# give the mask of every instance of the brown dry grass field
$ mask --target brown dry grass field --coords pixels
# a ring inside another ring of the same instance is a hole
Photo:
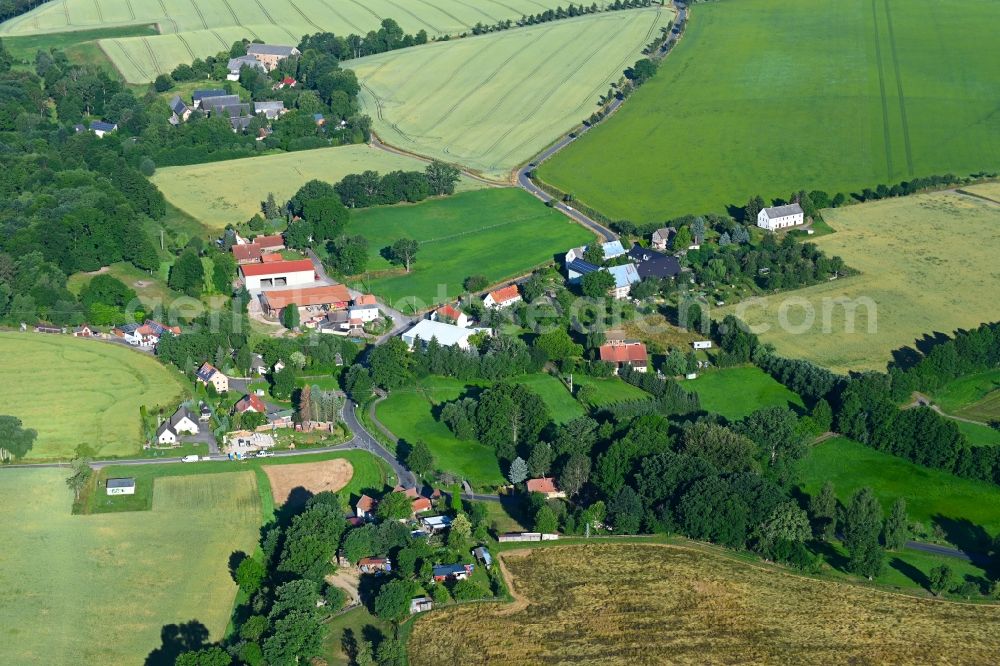
[[[758,664],[995,663],[1000,643],[1000,606],[968,605],[898,595],[863,587],[807,578],[690,547],[628,543],[561,546],[503,553],[519,601],[509,605],[471,604],[430,613],[415,622],[408,649],[413,666],[448,664],[662,664],[751,663]]]
[[[341,458],[317,462],[282,465],[267,465],[262,468],[269,480],[276,505],[285,504],[294,489],[302,487],[314,494],[325,491],[337,492],[349,483],[353,476],[353,467],[349,461]]]

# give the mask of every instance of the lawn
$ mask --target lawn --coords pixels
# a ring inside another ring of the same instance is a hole
[[[931,174],[965,174],[996,168],[1000,141],[993,116],[1000,79],[1000,40],[994,39],[1000,5],[983,0],[955,0],[944,5],[937,0],[741,0],[694,5],[684,38],[664,62],[658,74],[631,97],[618,114],[540,167],[538,176],[613,219],[653,222],[684,214],[725,211],[728,204],[742,207],[751,196],[786,197],[796,189],[851,192]]]
[[[442,403],[456,399],[470,388],[464,382],[447,378],[434,377],[421,381],[412,387],[394,390],[387,399],[379,403],[376,413],[377,417],[394,435],[411,445],[423,440],[431,450],[437,468],[465,479],[474,486],[482,488],[504,484],[505,480],[501,473],[493,450],[476,442],[458,440],[445,425],[435,418],[434,408]]]
[[[284,202],[306,182],[315,178],[335,184],[346,175],[371,170],[382,172],[397,170],[424,170],[427,164],[416,159],[375,149],[365,145],[351,145],[338,147],[283,153],[189,166],[158,168],[152,179],[170,203],[211,229],[219,231],[227,225],[244,222],[260,211],[262,201],[273,191],[279,202]],[[471,179],[463,179],[458,185],[458,190],[473,189],[482,186]]]
[[[408,649],[411,665],[449,663],[556,663],[633,664],[660,663],[666,654],[674,664],[735,663],[789,663],[828,664],[908,661],[918,654],[922,663],[946,662],[958,655],[969,663],[990,662],[1000,643],[1000,608],[947,603],[892,594],[864,587],[800,577],[771,567],[751,564],[706,549],[634,543],[548,547],[503,554],[518,600],[512,604],[472,604],[429,613],[416,620]]]
[[[947,413],[982,422],[1000,421],[1000,369],[993,370],[962,377],[953,381],[936,391],[933,397],[935,403]]]
[[[366,492],[380,492],[386,485],[391,485],[385,464],[371,454],[361,451],[340,451],[340,452],[266,458],[237,461],[224,461],[134,466],[111,465],[98,471],[82,502],[83,513],[112,513],[146,511],[155,507],[155,490],[164,479],[180,476],[186,477],[208,475],[226,474],[236,470],[248,470],[256,472],[264,467],[307,464],[342,459],[350,463],[353,471],[351,479],[338,493],[347,500]],[[127,476],[136,478],[136,493],[131,496],[110,497],[102,493],[106,479]],[[270,498],[270,487],[266,476],[260,474],[261,485],[265,487],[266,495]]]
[[[961,421],[957,421],[958,429],[963,432],[972,445],[978,445],[993,446],[1000,445],[1000,430],[994,428],[989,426],[966,422]]]
[[[698,393],[702,409],[709,412],[720,414],[732,421],[738,420],[758,409],[773,406],[788,407],[793,409],[802,408],[801,398],[760,369],[752,366],[711,370],[700,374],[696,380],[686,380],[681,382],[682,388]]]
[[[330,2],[326,0],[273,0],[267,3],[222,0],[174,1],[53,0],[0,26],[0,37],[61,33],[80,31],[84,36],[89,31],[114,27],[158,25],[162,35],[128,36],[133,33],[102,35],[100,44],[129,82],[149,82],[159,73],[168,72],[178,65],[228,49],[234,41],[246,38],[284,44],[298,44],[302,35],[325,31],[347,36],[348,32],[363,35],[378,28],[382,18],[393,18],[409,34],[424,29],[430,37],[467,33],[476,23],[493,24],[558,6],[551,0],[490,0],[484,3],[471,3],[460,0],[423,0],[419,3],[401,3],[390,0],[365,0],[361,2]]]
[[[986,541],[1000,532],[1000,514],[996,510],[1000,497],[1000,488],[992,484],[960,478],[940,470],[929,469],[867,447],[844,438],[835,438],[814,446],[800,464],[800,480],[804,491],[809,494],[816,494],[826,481],[833,483],[839,500],[846,503],[858,488],[871,487],[887,512],[897,497],[905,497],[910,520],[922,523],[927,530],[936,525],[942,529],[947,540],[959,546],[982,552],[986,547]]]
[[[562,424],[584,415],[586,410],[571,394],[568,388],[558,377],[545,373],[537,373],[516,378],[511,381],[524,385],[540,396],[546,406],[553,421],[557,424]]]
[[[354,287],[377,294],[395,307],[408,311],[425,309],[433,304],[453,299],[463,292],[463,280],[472,275],[484,275],[491,284],[527,273],[536,266],[551,262],[569,248],[586,243],[593,238],[593,234],[518,188],[480,190],[416,204],[354,210],[347,232],[365,235],[369,241],[368,273],[364,281],[356,280]],[[380,253],[401,236],[417,240],[420,246],[410,273],[389,263]]]
[[[606,378],[598,378],[578,374],[573,377],[574,384],[578,387],[588,386],[594,390],[594,396],[589,406],[598,408],[607,406],[615,403],[633,400],[642,400],[647,399],[651,396],[641,389],[631,385],[616,377]]]
[[[714,312],[715,319],[733,312],[754,328],[764,342],[774,344],[781,355],[807,359],[841,373],[851,370],[884,370],[894,349],[913,346],[917,340],[934,332],[948,333],[1000,318],[1000,300],[996,299],[998,278],[995,248],[1000,247],[1000,206],[959,194],[945,192],[892,199],[827,211],[826,218],[838,232],[815,240],[816,245],[829,256],[838,256],[862,274],[775,296],[752,300]]]
[[[26,427],[37,429],[38,437],[27,457],[29,461],[72,457],[78,444],[90,445],[100,457],[133,456],[138,454],[143,444],[139,411],[140,404],[148,408],[163,407],[173,410],[187,390],[180,374],[165,367],[150,356],[117,344],[30,332],[26,333],[0,333],[0,357],[5,361],[0,367],[0,401],[4,406],[1,412],[21,418]]]
[[[116,278],[134,290],[138,298],[147,311],[151,311],[158,307],[166,307],[178,298],[183,298],[183,294],[170,289],[160,275],[153,275],[136,268],[131,263],[119,262],[106,267],[102,272]],[[67,288],[78,297],[83,288],[99,273],[93,272],[71,274],[67,282]],[[205,277],[210,280],[211,272]]]
[[[362,85],[361,102],[381,139],[408,151],[460,164],[490,177],[506,180],[511,170],[527,160],[596,111],[598,99],[622,76],[622,71],[642,56],[641,50],[672,20],[674,11],[658,6],[647,9],[603,13],[365,57],[346,65],[356,72]]]
[[[227,569],[230,554],[237,549],[252,553],[259,536],[261,509],[253,474],[242,473],[161,479],[157,484],[151,512],[108,515],[78,516],[69,514],[72,495],[63,482],[68,472],[61,469],[5,470],[0,490],[0,505],[7,507],[3,523],[3,548],[0,552],[0,636],[0,662],[8,664],[46,663],[51,664],[90,663],[133,665],[144,661],[150,652],[161,645],[161,627],[194,621],[203,625],[208,640],[220,640],[229,620],[236,589]]]
[[[63,51],[73,64],[95,64],[116,77],[118,72],[113,62],[100,48],[98,40],[107,39],[133,37],[140,38],[159,34],[155,26],[150,24],[102,28],[55,33],[37,34],[13,37],[2,35],[4,46],[16,60],[32,63],[38,50],[45,51],[55,48]],[[4,30],[0,26],[0,34]]]

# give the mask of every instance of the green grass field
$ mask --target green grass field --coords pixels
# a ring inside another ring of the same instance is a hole
[[[424,170],[427,164],[416,159],[374,149],[364,145],[345,146],[277,154],[190,166],[159,168],[152,179],[170,203],[211,229],[219,230],[230,224],[245,222],[258,212],[268,193],[273,192],[280,203],[286,200],[306,182],[315,178],[334,184],[347,175],[373,169],[382,173],[397,170]],[[482,187],[476,181],[463,178],[456,189],[460,191]]]
[[[381,139],[408,151],[462,164],[485,175],[505,180],[509,172],[596,111],[596,102],[640,55],[642,50],[674,16],[672,11],[658,6],[650,9],[604,13],[371,56],[350,62],[362,84],[361,102]]]
[[[138,298],[145,306],[151,310],[157,306],[165,307],[184,294],[171,290],[160,276],[152,276],[128,263],[120,262],[107,267],[106,273],[120,280],[135,291]],[[67,282],[67,288],[78,296],[85,286],[97,275],[92,273],[77,273],[70,276]],[[211,271],[206,278],[210,279]]]
[[[695,380],[688,380],[681,382],[682,388],[698,393],[702,409],[709,412],[720,414],[733,421],[738,420],[758,409],[773,406],[801,408],[803,404],[800,397],[788,389],[756,366],[729,368],[709,371],[702,374]]]
[[[922,467],[844,438],[834,438],[814,446],[800,464],[800,479],[804,492],[816,494],[826,481],[833,482],[839,500],[846,503],[857,489],[866,486],[871,487],[887,512],[897,497],[905,497],[910,519],[921,522],[928,530],[936,524],[941,526],[948,540],[957,545],[983,551],[986,540],[1000,532],[1000,513],[995,509],[1000,498],[1000,488],[992,484],[960,478],[945,472]]]
[[[228,623],[236,590],[227,568],[230,554],[237,549],[252,553],[257,541],[262,511],[253,474],[242,473],[160,479],[156,486],[152,512],[74,517],[70,512],[72,494],[65,485],[66,469],[23,470],[5,470],[0,488],[0,503],[5,509],[0,568],[0,662],[8,664],[46,663],[51,664],[90,663],[132,665],[143,662],[161,643],[161,626],[198,621],[208,630],[210,640],[220,640]]]
[[[419,310],[454,298],[463,292],[463,281],[471,275],[482,274],[492,283],[529,272],[535,266],[552,261],[556,255],[592,239],[592,233],[517,188],[483,190],[411,205],[372,208],[354,211],[346,232],[362,234],[369,239],[369,274],[364,282],[358,281],[354,286],[379,295],[398,308]],[[390,264],[379,252],[401,236],[420,241],[420,247],[410,274]]]
[[[558,424],[563,424],[585,414],[585,409],[570,393],[567,386],[558,378],[544,373],[537,373],[516,378],[511,381],[524,385],[539,395],[549,411],[552,420]]]
[[[644,400],[650,397],[648,393],[623,381],[617,377],[599,378],[579,374],[574,376],[573,380],[576,387],[590,386],[594,389],[594,397],[588,406],[596,408],[608,406],[615,403],[633,400]]]
[[[359,495],[364,492],[379,491],[387,485],[391,485],[387,467],[377,457],[362,451],[340,451],[335,453],[326,453],[239,461],[207,462],[134,466],[113,465],[102,468],[95,476],[91,490],[81,501],[83,513],[110,513],[146,511],[154,507],[155,490],[164,479],[180,476],[188,477],[195,476],[227,474],[237,470],[257,471],[266,466],[308,463],[334,459],[346,459],[354,469],[350,482],[339,492],[346,498]],[[137,487],[135,495],[110,497],[99,492],[107,479],[126,476],[135,478]]]
[[[464,34],[478,23],[491,25],[503,20],[512,20],[558,6],[551,0],[487,0],[477,3],[454,0],[423,0],[418,3],[402,3],[392,0],[371,0],[343,2],[324,0],[273,0],[269,2],[234,2],[230,0],[200,0],[196,3],[183,0],[53,0],[0,26],[0,37],[63,33],[156,24],[162,35],[127,36],[111,35],[100,39],[101,47],[130,82],[149,82],[159,73],[168,72],[178,64],[190,62],[229,48],[234,41],[246,38],[282,44],[298,44],[302,35],[328,31],[341,35],[352,33],[363,35],[379,27],[381,19],[392,18],[408,33],[424,30],[431,36]]]
[[[944,4],[934,0],[742,0],[694,5],[684,37],[652,80],[639,89],[616,115],[538,169],[541,178],[614,219],[651,222],[689,213],[723,212],[728,204],[743,205],[752,196],[785,197],[798,188],[850,192],[932,174],[965,174],[996,168],[1000,142],[994,114],[1000,78],[1000,41],[993,38],[1000,18],[1000,5],[986,0],[957,0]]]
[[[933,399],[944,411],[950,414],[984,422],[1000,420],[1000,368],[985,372],[966,376],[949,383],[934,393]]]
[[[378,405],[376,413],[379,420],[397,437],[412,445],[419,441],[425,442],[431,449],[437,469],[453,473],[469,481],[473,486],[482,487],[498,485],[505,483],[492,449],[473,441],[457,440],[448,428],[434,417],[433,408],[439,404],[456,399],[466,391],[466,384],[460,381],[441,377],[431,377],[420,382],[411,388],[399,389],[391,393],[389,397]]]
[[[94,448],[100,457],[137,455],[142,445],[139,406],[175,408],[186,389],[180,374],[169,370],[150,356],[116,344],[29,332],[25,333],[0,333],[0,355],[5,361],[0,368],[0,400],[3,404],[2,413],[17,416],[25,425],[38,431],[38,437],[27,458],[33,460],[71,457],[79,444],[86,444]]]
[[[859,275],[728,307],[712,314],[716,319],[732,312],[751,325],[765,343],[773,343],[782,356],[804,358],[842,373],[851,370],[884,370],[893,350],[914,344],[916,340],[935,331],[948,334],[959,328],[970,328],[1000,318],[1000,301],[996,298],[999,275],[995,249],[1000,246],[1000,207],[968,196],[944,192],[881,201],[826,211],[827,220],[838,232],[814,241],[829,256],[841,256],[848,265],[860,271]],[[780,324],[783,308],[788,326]]]

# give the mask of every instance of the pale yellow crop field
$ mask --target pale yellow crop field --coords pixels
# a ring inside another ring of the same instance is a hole
[[[608,12],[380,54],[348,62],[363,85],[360,100],[381,139],[408,151],[460,164],[489,176],[500,178],[596,111],[598,98],[642,55],[641,51],[674,16],[669,8],[655,7],[646,9]]]
[[[934,332],[950,334],[957,328],[968,328],[1000,317],[1000,206],[966,195],[944,192],[888,200],[824,211],[824,217],[837,232],[814,241],[829,257],[838,255],[862,274],[725,308],[718,315],[734,313],[756,329],[763,340],[774,344],[781,355],[806,359],[840,372],[851,370],[884,370],[893,350],[914,344],[917,339]],[[855,313],[852,332],[850,312]],[[781,326],[782,310],[787,326]]]
[[[262,203],[272,191],[279,203],[287,200],[307,181],[317,179],[334,184],[349,174],[372,170],[383,173],[396,170],[424,170],[427,164],[417,159],[383,151],[361,144],[277,154],[189,166],[168,167],[157,170],[152,180],[172,204],[212,229],[221,229],[227,225],[244,222],[260,211]],[[457,191],[477,189],[484,185],[464,176],[456,187]]]

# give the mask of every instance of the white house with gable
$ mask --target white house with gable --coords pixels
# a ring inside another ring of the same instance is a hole
[[[433,339],[443,346],[457,346],[462,349],[470,349],[469,338],[478,333],[483,332],[491,333],[491,329],[485,328],[465,328],[439,321],[425,320],[420,321],[410,329],[401,335],[404,342],[412,349],[419,343],[426,346]]]
[[[770,231],[796,226],[804,223],[804,213],[800,205],[796,203],[787,205],[767,208],[762,209],[758,215],[757,226]]]

